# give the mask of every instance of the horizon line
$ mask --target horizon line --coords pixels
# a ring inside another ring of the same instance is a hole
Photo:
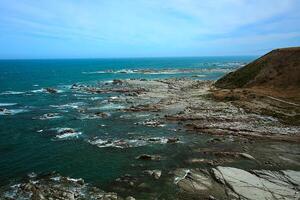
[[[101,59],[141,59],[154,58],[152,59],[159,58],[195,58],[214,57],[253,57],[262,56],[257,54],[256,55],[252,54],[254,55],[219,55],[213,56],[215,55],[199,56],[152,56],[146,57],[140,56],[142,57],[81,57],[83,58],[77,57],[72,57],[58,58],[60,57],[54,58],[56,57],[48,58],[0,58],[0,61],[17,60],[78,60]]]

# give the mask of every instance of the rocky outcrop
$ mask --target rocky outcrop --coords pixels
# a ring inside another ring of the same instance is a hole
[[[300,171],[284,170],[280,171],[260,170],[254,170],[246,171],[241,169],[230,167],[220,167],[213,168],[209,171],[203,170],[194,170],[180,169],[175,172],[175,183],[181,190],[202,196],[206,196],[207,199],[211,195],[218,198],[227,199],[261,200],[274,199],[287,199],[294,200],[300,198]]]
[[[9,189],[0,195],[0,199],[5,199],[10,200],[21,199],[38,200],[49,199],[72,200],[83,199],[106,200],[117,200],[122,199],[115,193],[105,192],[98,188],[85,183],[82,179],[75,179],[67,177],[64,177],[56,173],[53,173],[45,175],[41,175],[37,176],[36,174],[32,173],[25,181],[19,184],[12,185]]]
[[[288,170],[284,171],[254,170],[249,172],[239,169],[230,167],[218,167],[213,169],[213,173],[216,179],[226,187],[226,191],[230,190],[236,194],[240,199],[249,199],[253,200],[266,199],[300,199],[299,189],[300,177],[300,172],[292,171]]]

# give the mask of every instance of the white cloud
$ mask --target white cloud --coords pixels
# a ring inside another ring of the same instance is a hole
[[[30,37],[46,37],[72,41],[79,43],[85,42],[94,47],[106,45],[117,45],[130,48],[141,49],[151,48],[160,52],[167,51],[172,52],[174,48],[183,49],[194,48],[197,44],[204,48],[208,45],[224,45],[224,43],[239,44],[251,40],[259,45],[264,39],[275,43],[278,38],[271,35],[285,35],[283,41],[293,37],[293,33],[300,34],[300,15],[298,11],[300,7],[300,0],[211,0],[207,1],[193,0],[131,0],[91,1],[53,0],[49,1],[43,0],[39,1],[29,0],[1,0],[0,5],[0,11],[1,35],[24,35]]]

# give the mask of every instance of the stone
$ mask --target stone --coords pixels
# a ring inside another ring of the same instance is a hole
[[[128,198],[127,196],[125,200],[135,200],[135,198],[131,196],[128,196]]]
[[[45,88],[46,92],[53,94],[58,92],[56,89],[52,88]]]
[[[245,153],[240,153],[240,156],[247,159],[251,160],[255,160],[255,158],[249,154]]]
[[[186,192],[191,193],[198,194],[196,193],[201,193],[204,191],[209,191],[212,186],[212,181],[210,177],[207,174],[200,171],[183,169],[180,169],[175,171],[175,176],[177,176],[175,179],[175,184],[177,184],[179,188]]]
[[[161,177],[162,173],[162,171],[160,170],[145,170],[144,172],[148,174],[156,179],[159,179]]]
[[[110,116],[108,113],[104,112],[96,112],[95,114],[97,117],[106,118]]]
[[[216,200],[216,198],[214,196],[210,195],[209,195],[208,199],[211,200]]]
[[[136,159],[141,160],[160,160],[161,158],[162,157],[158,155],[154,155],[142,154],[143,155],[138,155],[140,156],[136,157]]]
[[[116,85],[120,85],[124,82],[123,81],[118,79],[114,79],[112,83],[112,84]]]
[[[75,133],[75,130],[71,128],[67,128],[58,132],[61,134],[71,133]]]
[[[175,143],[179,141],[179,138],[175,137],[171,138],[169,138],[167,139],[167,143]]]
[[[222,167],[217,167],[212,170],[215,177],[219,182],[225,185],[226,189],[236,194],[242,199],[256,200],[273,199],[299,199],[300,197],[299,191],[294,183],[299,183],[300,172],[292,171],[280,171],[258,170],[254,170],[249,172],[241,169],[230,167]],[[292,178],[288,175],[289,174],[294,177]]]
[[[0,199],[20,199],[43,200],[52,200],[56,199],[67,200],[84,199],[115,200],[120,199],[116,193],[109,192],[105,192],[100,189],[84,183],[83,179],[75,179],[67,177],[63,177],[56,173],[52,173],[50,174],[46,174],[34,176],[29,176],[23,183],[15,184],[6,191],[1,191],[0,195]]]

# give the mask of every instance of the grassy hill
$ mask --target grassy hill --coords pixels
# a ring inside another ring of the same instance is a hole
[[[300,88],[300,47],[293,47],[291,48],[286,48],[278,49],[274,50],[263,56],[243,67],[234,72],[229,73],[217,81],[215,84],[216,87],[229,89],[240,88],[250,88],[254,87],[270,89],[299,90]]]

